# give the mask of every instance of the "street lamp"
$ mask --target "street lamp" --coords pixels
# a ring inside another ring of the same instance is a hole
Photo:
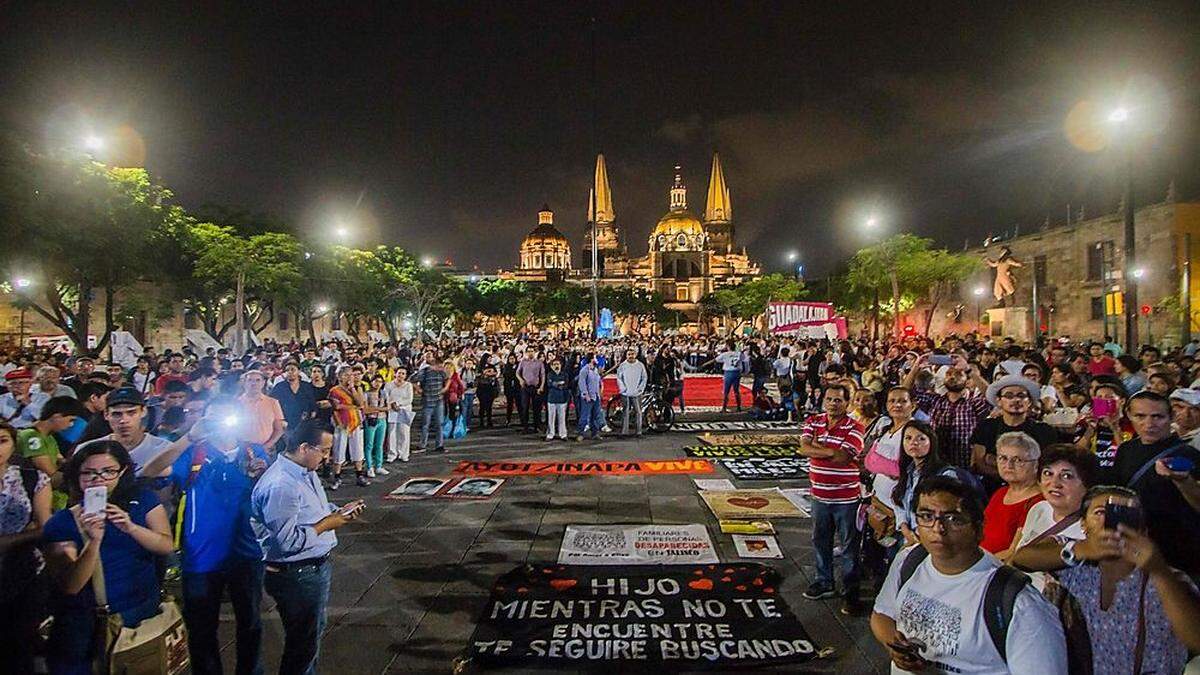
[[[787,253],[787,260],[790,262],[794,262],[798,257],[798,253],[794,250]]]
[[[349,229],[344,226],[337,226],[335,230],[335,235],[340,239],[345,240],[349,235]]]
[[[981,308],[980,307],[981,298],[987,292],[984,286],[976,286],[972,292],[975,298],[975,321],[977,325],[979,322]]]
[[[1145,276],[1145,272],[1144,268],[1139,268],[1131,270],[1131,276],[1135,279],[1141,280]]]
[[[1126,153],[1126,179],[1125,183],[1123,243],[1124,247],[1123,291],[1126,351],[1132,353],[1138,349],[1138,280],[1141,275],[1136,267],[1135,200],[1133,162],[1133,146],[1130,129],[1131,116],[1128,108],[1122,106],[1112,109],[1108,116],[1108,121],[1120,132]]]
[[[83,144],[86,149],[91,152],[97,152],[103,149],[105,145],[105,142],[103,138],[94,134],[90,134],[83,138]]]
[[[424,257],[421,262],[422,266],[426,268],[430,268],[433,264],[432,258],[428,257]]]

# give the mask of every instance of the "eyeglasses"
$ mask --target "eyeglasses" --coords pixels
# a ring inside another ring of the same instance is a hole
[[[925,511],[918,511],[915,516],[918,525],[927,528],[933,528],[938,522],[947,529],[957,529],[965,527],[971,522],[968,516],[961,512],[950,512],[938,514]]]
[[[107,468],[98,470],[80,470],[79,474],[80,478],[87,480],[93,480],[97,479],[104,480],[110,480],[119,476],[124,470],[120,468]]]
[[[1000,395],[1000,398],[1007,400],[1028,400],[1030,397],[1027,392],[1009,392]]]
[[[1019,466],[1030,463],[1036,462],[1038,460],[1015,457],[1010,457],[998,455],[996,460],[998,465],[1006,465]]]

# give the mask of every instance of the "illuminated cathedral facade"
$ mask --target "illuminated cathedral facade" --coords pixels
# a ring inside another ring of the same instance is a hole
[[[761,274],[761,267],[735,246],[735,232],[730,194],[719,157],[714,153],[702,221],[689,210],[686,186],[679,166],[675,167],[674,179],[669,189],[668,210],[659,220],[648,237],[646,256],[631,256],[616,217],[604,156],[597,156],[594,185],[589,196],[588,221],[583,233],[579,266],[572,265],[570,241],[553,225],[553,214],[546,206],[539,212],[537,226],[526,236],[520,247],[518,268],[500,276],[528,282],[567,282],[588,285],[592,279],[592,227],[594,222],[599,284],[609,286],[627,285],[661,293],[668,308],[680,311],[689,322],[699,319],[699,300],[714,290],[737,285]]]

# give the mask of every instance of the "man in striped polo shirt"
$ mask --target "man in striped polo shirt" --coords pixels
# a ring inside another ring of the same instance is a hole
[[[836,596],[833,574],[834,542],[835,531],[842,544],[843,613],[853,614],[859,611],[858,592],[858,569],[859,536],[857,514],[860,498],[858,461],[862,453],[864,427],[846,414],[852,392],[846,384],[836,383],[824,386],[822,403],[825,413],[809,416],[801,427],[800,453],[810,458],[811,501],[813,526],[813,541],[816,563],[816,578],[803,595],[811,600]]]

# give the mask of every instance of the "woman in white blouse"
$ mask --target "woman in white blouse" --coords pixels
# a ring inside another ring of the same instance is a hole
[[[410,428],[413,417],[412,405],[413,397],[413,386],[408,380],[408,373],[405,367],[399,366],[394,369],[393,380],[384,387],[384,396],[388,410],[387,421],[388,425],[386,461],[410,461]]]

